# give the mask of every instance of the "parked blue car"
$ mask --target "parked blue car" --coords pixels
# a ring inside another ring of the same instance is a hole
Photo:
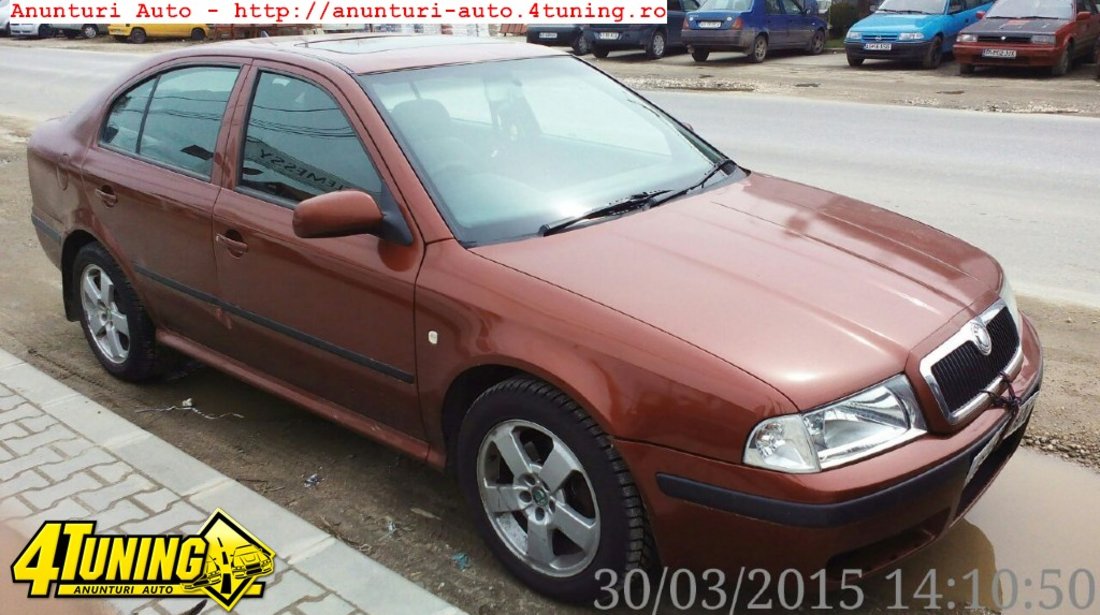
[[[683,27],[682,38],[696,62],[705,62],[712,51],[739,51],[747,53],[750,62],[762,62],[772,49],[800,49],[812,54],[820,54],[825,46],[827,23],[819,16],[817,0],[705,0],[698,10],[688,13]]]
[[[874,13],[853,25],[846,35],[845,46],[849,66],[858,67],[867,59],[881,59],[920,62],[923,68],[934,69],[940,65],[944,54],[951,52],[958,34],[963,28],[978,21],[978,11],[987,11],[993,2],[986,0],[884,0]]]

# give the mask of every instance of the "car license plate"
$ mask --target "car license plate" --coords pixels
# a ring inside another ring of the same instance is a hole
[[[981,52],[983,57],[1012,59],[1017,57],[1017,51],[1013,49],[985,49]]]
[[[994,435],[986,445],[976,454],[971,463],[964,485],[968,484],[973,478],[982,465],[997,446],[1001,443],[1004,430]]]
[[[600,32],[598,37],[602,40],[616,40],[619,38],[619,34],[614,32]]]
[[[888,51],[892,49],[892,43],[865,43],[863,49],[870,51]]]
[[[722,23],[721,21],[700,21],[698,24],[700,29],[717,29],[721,27]]]
[[[1027,420],[1031,414],[1036,404],[1038,397],[1038,392],[1032,394],[1032,396],[1022,403],[1019,410],[1006,430],[1006,434],[1010,435],[1017,431]]]
[[[538,34],[540,39],[557,39],[557,33],[553,32],[542,32]]]

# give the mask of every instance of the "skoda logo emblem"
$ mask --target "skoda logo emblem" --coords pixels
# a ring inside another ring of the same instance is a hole
[[[1007,37],[1006,36],[1002,36],[1001,39],[1002,41],[1006,41],[1007,39]]]
[[[882,40],[882,36],[876,36],[875,40],[877,41],[881,41]]]
[[[973,321],[971,324],[971,334],[973,342],[982,355],[987,356],[991,354],[992,350],[992,339],[985,324],[980,321]]]

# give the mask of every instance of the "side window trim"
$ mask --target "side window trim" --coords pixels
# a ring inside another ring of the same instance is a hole
[[[213,177],[204,175],[158,160],[140,155],[141,145],[149,110],[159,85],[160,77],[170,72],[192,68],[234,68],[238,70],[237,80],[234,85],[234,91],[240,86],[241,78],[245,73],[246,64],[227,61],[217,61],[213,62],[189,62],[171,65],[158,71],[144,79],[128,83],[113,97],[101,119],[95,146],[143,163],[167,170],[208,183],[213,183]],[[105,130],[115,103],[123,96],[149,82],[154,83],[144,107],[135,145],[135,150],[132,152],[103,141]],[[232,111],[228,103],[222,115],[219,133],[225,130]],[[234,92],[230,91],[230,103]]]

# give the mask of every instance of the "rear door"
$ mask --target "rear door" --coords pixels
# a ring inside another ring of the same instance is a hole
[[[1078,22],[1077,39],[1077,43],[1076,52],[1082,57],[1088,57],[1090,56],[1098,38],[1100,38],[1100,12],[1094,0],[1077,0],[1076,5],[1077,13],[1084,12],[1090,13],[1090,19],[1084,22]]]
[[[256,61],[248,92],[234,116],[237,127],[227,159],[232,172],[214,210],[215,254],[223,302],[231,322],[232,358],[301,391],[418,436],[423,433],[414,381],[414,285],[423,252],[399,206],[389,176],[345,92],[323,76],[302,68]],[[391,232],[387,240],[371,235],[304,240],[293,233],[292,220],[297,204],[310,197],[346,188],[370,193],[382,209]],[[358,91],[360,104],[367,104],[364,92]]]
[[[768,32],[769,43],[769,47],[774,48],[782,48],[788,45],[789,38],[787,17],[782,7],[782,0],[764,0],[765,26]]]
[[[217,277],[210,237],[212,211],[219,191],[220,169],[213,156],[228,133],[224,119],[228,104],[241,82],[242,63],[236,60],[215,58],[178,64],[149,73],[119,91],[105,116],[97,143],[89,148],[82,166],[83,192],[103,230],[100,236],[130,275],[159,326],[209,345],[217,344],[223,330],[215,309],[206,298],[218,294]]]

